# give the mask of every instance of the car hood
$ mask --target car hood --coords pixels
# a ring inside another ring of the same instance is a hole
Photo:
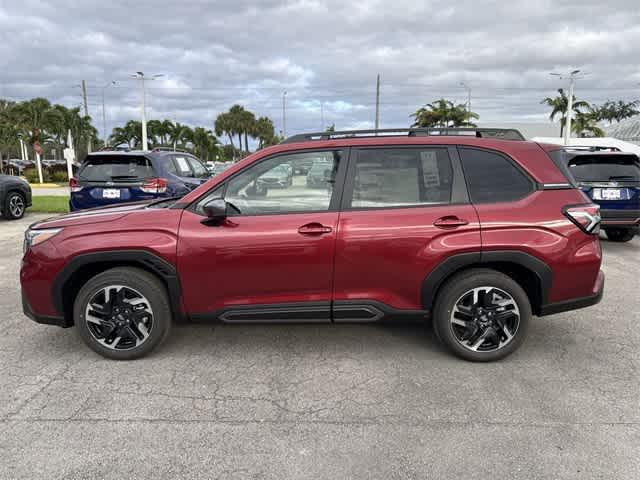
[[[56,228],[90,224],[114,221],[134,211],[138,211],[145,210],[147,206],[155,202],[151,201],[140,202],[121,204],[117,205],[84,210],[49,218],[32,224],[29,228]]]
[[[9,183],[11,182],[23,184],[26,186],[30,185],[26,182],[26,181],[19,177],[11,175],[0,175],[0,183],[4,183],[5,182]]]

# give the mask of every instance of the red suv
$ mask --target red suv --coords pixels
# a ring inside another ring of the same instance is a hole
[[[26,231],[21,276],[24,313],[37,322],[77,328],[84,341],[97,352],[112,359],[132,359],[147,354],[168,336],[173,319],[218,319],[225,322],[368,322],[405,316],[431,318],[438,338],[456,355],[474,361],[496,360],[512,353],[524,340],[531,318],[593,305],[601,299],[604,281],[598,235],[599,209],[569,180],[547,154],[558,147],[511,139],[513,132],[494,130],[406,130],[341,132],[300,135],[249,156],[180,199],[169,199],[90,210],[38,222]],[[265,181],[284,166],[294,173],[291,182],[274,187]],[[307,166],[325,181],[309,183],[301,171]]]

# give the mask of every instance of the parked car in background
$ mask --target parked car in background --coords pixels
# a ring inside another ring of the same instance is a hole
[[[322,159],[315,161],[306,176],[306,185],[313,188],[320,188],[327,187],[329,182],[332,178],[332,170],[333,166],[332,163]]]
[[[266,189],[271,188],[286,188],[291,186],[293,181],[293,169],[290,165],[285,163],[274,167],[259,177],[257,181],[258,184],[258,188]]]
[[[566,169],[568,176],[573,179],[582,191],[596,203],[600,205],[601,225],[609,240],[616,242],[628,242],[640,231],[640,158],[635,154],[604,150],[599,148],[587,150],[580,148],[568,147],[551,153],[552,158],[562,167]]]
[[[199,186],[209,178],[210,174],[202,162],[189,153],[159,150],[149,152],[135,151],[103,151],[89,154],[81,165],[75,178],[71,178],[70,185],[71,191],[69,204],[72,211],[121,203],[182,196]]]
[[[30,185],[25,181],[17,176],[5,175],[0,175],[0,214],[5,218],[9,220],[15,220],[23,217],[26,209],[32,205],[32,193]]]
[[[323,133],[323,140],[301,135],[256,152],[183,197],[76,213],[35,223],[25,234],[25,249],[20,276],[25,314],[37,322],[77,328],[87,346],[112,359],[133,359],[147,354],[168,336],[173,319],[216,319],[230,323],[284,321],[321,322],[365,322],[406,317],[431,319],[436,335],[454,354],[471,361],[493,361],[511,354],[523,343],[533,315],[542,316],[593,305],[601,300],[604,285],[599,238],[599,207],[588,200],[547,155],[558,146],[483,137],[484,129],[470,130],[400,129],[392,131]],[[304,182],[259,192],[255,187],[268,171],[286,172],[320,156],[329,159],[332,173],[326,190],[307,187]],[[143,176],[137,169],[150,168],[137,154],[132,173]],[[537,325],[538,334],[548,322]]]

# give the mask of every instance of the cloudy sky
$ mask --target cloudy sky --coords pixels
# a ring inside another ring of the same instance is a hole
[[[381,123],[382,127],[408,126],[410,113],[420,105],[443,96],[461,103],[467,100],[463,82],[472,89],[472,107],[485,123],[546,121],[546,109],[539,101],[566,82],[550,76],[551,71],[564,72],[579,68],[588,74],[577,82],[576,95],[597,104],[608,99],[635,99],[640,97],[640,9],[636,0],[580,1],[518,0],[489,2],[480,0],[436,2],[417,0],[324,2],[320,1],[230,0],[226,1],[70,0],[0,0],[0,97],[21,100],[40,95],[68,106],[81,105],[80,80],[87,80],[90,112],[102,132],[102,86],[116,80],[117,84],[105,89],[107,129],[139,115],[139,83],[129,77],[133,71],[165,75],[147,85],[148,116],[212,127],[216,114],[239,102],[260,115],[271,116],[278,130],[282,128],[282,94],[287,91],[287,135],[321,128],[334,122],[339,129],[373,126],[376,74],[381,74]]]

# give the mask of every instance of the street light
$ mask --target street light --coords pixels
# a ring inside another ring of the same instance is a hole
[[[131,77],[141,80],[142,92],[141,110],[142,122],[142,150],[145,151],[148,149],[147,134],[146,109],[145,104],[145,78],[152,80],[164,76],[163,74],[156,74],[146,78],[144,73],[139,70],[136,74],[132,74]]]
[[[467,90],[468,97],[467,108],[467,109],[470,114],[471,110],[471,88],[463,82],[460,82],[460,86]]]
[[[561,79],[569,78],[569,83],[568,100],[566,118],[564,134],[564,144],[568,146],[571,133],[572,110],[573,108],[573,97],[574,81],[577,77],[575,76],[580,73],[580,70],[574,70],[567,74],[556,73],[554,72],[549,75],[555,76]]]
[[[117,83],[117,82],[112,80],[103,86],[102,87],[102,113],[103,127],[104,147],[108,146],[108,138],[106,128],[106,124],[105,101],[105,91],[109,86],[118,84]]]
[[[286,89],[283,93],[282,102],[282,122],[283,128],[282,126],[283,133],[283,137],[286,138],[286,98],[287,92]]]

